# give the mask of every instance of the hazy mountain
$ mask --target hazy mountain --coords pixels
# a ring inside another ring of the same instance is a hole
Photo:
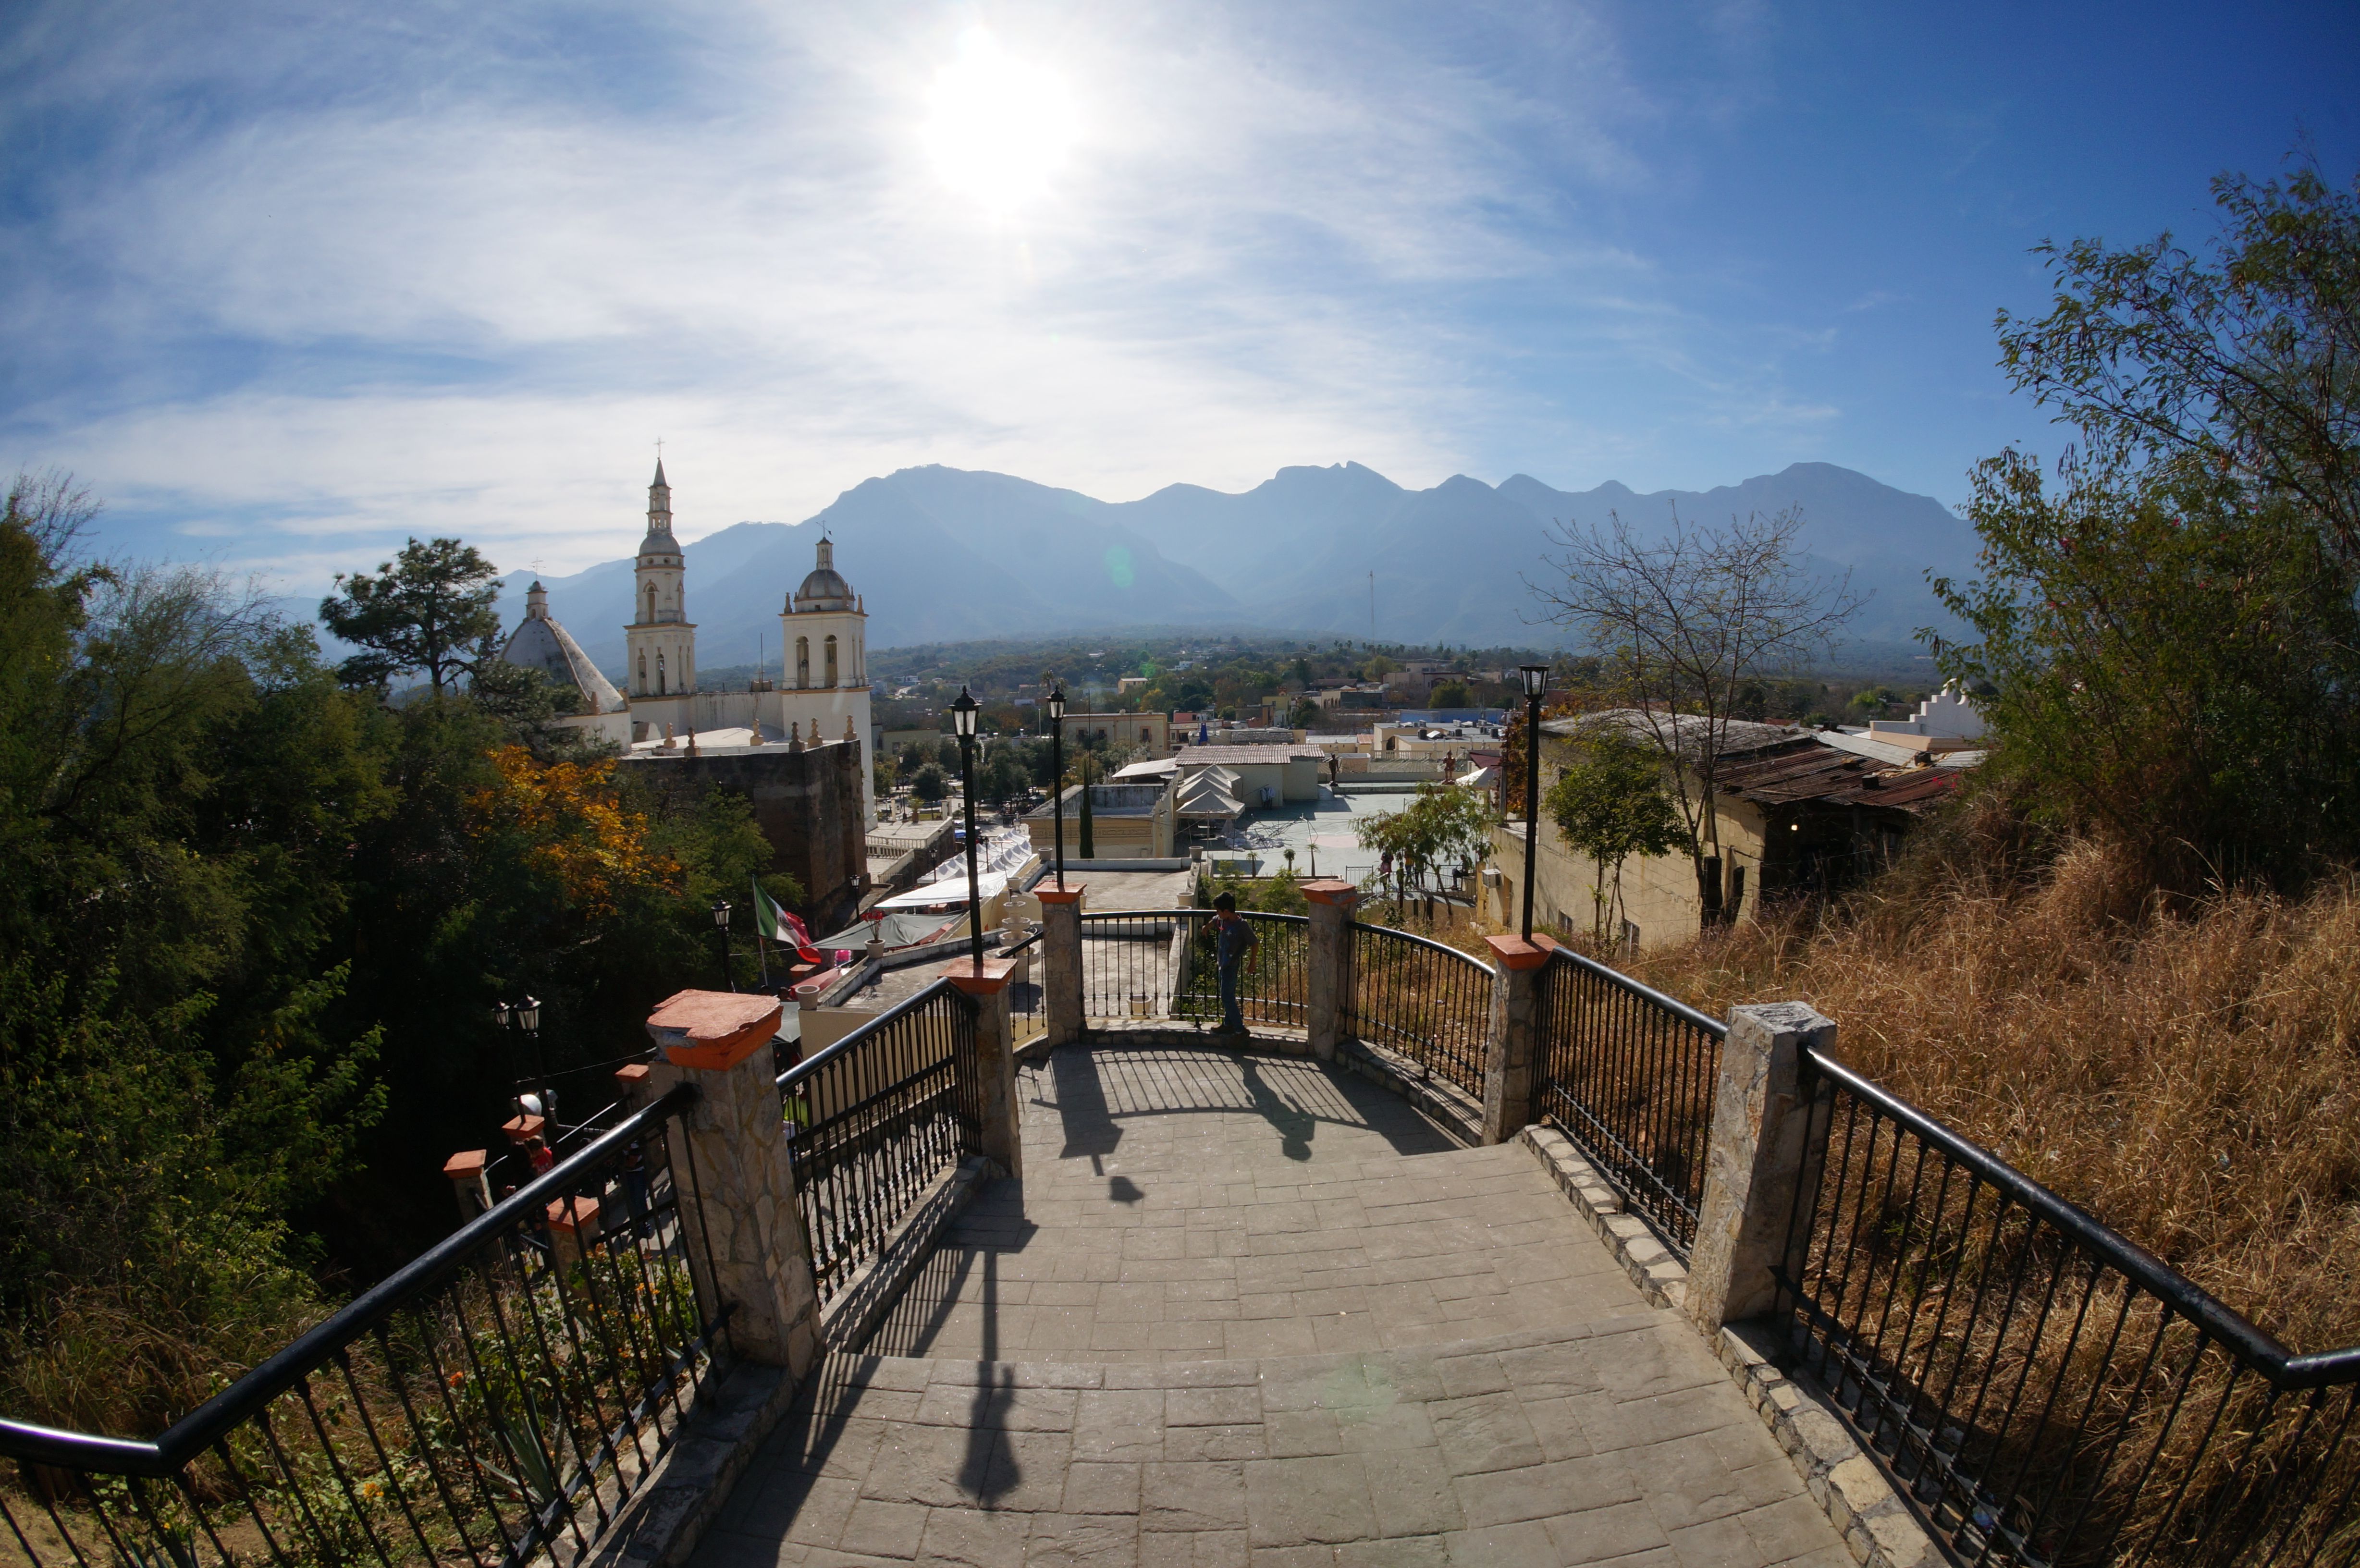
[[[1852,630],[1859,637],[1896,641],[1944,618],[1925,586],[1924,572],[1964,572],[1973,562],[1972,530],[1940,504],[1830,464],[1807,463],[1710,491],[1638,494],[1617,483],[1568,494],[1520,474],[1496,487],[1459,475],[1428,490],[1408,491],[1365,466],[1291,467],[1242,495],[1175,485],[1137,501],[1114,504],[1002,474],[925,466],[864,482],[803,524],[738,523],[686,546],[689,601],[705,666],[777,660],[777,613],[812,564],[821,520],[836,539],[836,565],[866,600],[873,646],[1137,625],[1250,625],[1363,638],[1373,636],[1404,642],[1546,643],[1556,639],[1525,581],[1545,579],[1552,528],[1601,522],[1615,512],[1642,531],[1661,531],[1674,515],[1709,523],[1799,506],[1811,565],[1831,574],[1847,571],[1871,599]],[[602,665],[619,669],[631,587],[630,556],[564,578],[545,577],[553,612]],[[501,603],[511,622],[520,614],[529,573],[514,573]],[[694,528],[694,482],[675,488],[681,528]],[[615,530],[621,552],[635,548],[639,529],[627,518]]]

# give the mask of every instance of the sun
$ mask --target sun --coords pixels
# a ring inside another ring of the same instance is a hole
[[[940,70],[929,96],[929,112],[921,133],[941,177],[954,189],[995,212],[1006,213],[1044,195],[1076,139],[1079,126],[1070,93],[1054,72],[1010,56],[984,28],[975,27],[960,38],[958,58]]]

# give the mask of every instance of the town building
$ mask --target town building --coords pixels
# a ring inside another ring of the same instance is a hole
[[[779,681],[757,680],[746,691],[705,691],[697,683],[696,624],[689,617],[683,550],[674,536],[671,488],[660,460],[649,493],[646,529],[636,557],[633,617],[626,626],[626,666],[621,691],[606,679],[547,611],[546,597],[537,583],[528,595],[528,615],[502,652],[509,661],[539,668],[579,693],[581,711],[560,724],[609,741],[628,756],[644,752],[714,754],[735,749],[850,746],[857,753],[862,786],[857,804],[865,826],[874,821],[871,694],[865,657],[866,615],[862,599],[834,566],[834,541],[825,534],[816,543],[814,568],[783,600],[779,622],[785,665]]]
[[[1726,920],[1754,920],[1764,900],[1841,887],[1891,864],[1916,822],[1950,796],[1980,753],[1961,751],[1934,758],[1859,736],[1772,724],[1729,721],[1721,725],[1717,815],[1720,899]],[[1610,938],[1636,950],[1670,945],[1699,934],[1705,907],[1696,865],[1681,848],[1658,858],[1633,856],[1621,868],[1620,907],[1610,920]],[[1578,934],[1592,931],[1597,898],[1613,893],[1614,875],[1568,845],[1545,812],[1535,862],[1535,924]],[[1620,711],[1544,722],[1541,751],[1543,792],[1603,726],[1645,739],[1646,721],[1635,712]],[[1491,918],[1512,926],[1520,921],[1525,860],[1525,823],[1509,820],[1495,832],[1493,866],[1484,877]],[[1684,752],[1702,746],[1701,719],[1671,721]]]
[[[1092,738],[1106,742],[1110,746],[1140,749],[1154,758],[1171,756],[1173,719],[1157,713],[1102,713],[1069,712],[1063,721],[1063,735],[1068,744]]]
[[[1099,860],[1171,859],[1175,840],[1175,800],[1168,782],[1124,781],[1066,786],[1062,805],[1065,860],[1070,864],[1079,858],[1081,792],[1087,788],[1091,810],[1093,858]],[[1056,809],[1045,801],[1026,813],[1022,823],[1044,863],[1054,857]]]

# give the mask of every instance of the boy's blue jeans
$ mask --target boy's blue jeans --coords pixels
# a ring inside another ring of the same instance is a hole
[[[1218,964],[1218,992],[1222,1013],[1221,1029],[1226,1032],[1243,1033],[1245,1029],[1238,992],[1240,964],[1234,962]]]

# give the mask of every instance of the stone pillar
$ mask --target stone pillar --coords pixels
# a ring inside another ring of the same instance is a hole
[[[585,1247],[594,1244],[600,1232],[601,1205],[595,1198],[573,1196],[548,1203],[545,1212],[552,1261],[563,1269],[582,1262]]]
[[[1014,1078],[1013,1037],[1008,988],[1015,964],[1011,960],[987,959],[978,966],[962,965],[953,968],[946,976],[955,987],[978,1004],[975,1032],[976,1106],[980,1119],[980,1150],[1000,1174],[1019,1180],[1022,1177],[1020,1106]]]
[[[650,1086],[660,1093],[680,1077],[696,1083],[702,1095],[677,1126],[686,1148],[673,1149],[673,1165],[687,1258],[705,1304],[735,1303],[727,1335],[739,1357],[804,1375],[820,1349],[816,1292],[798,1214],[770,1047],[782,1016],[782,1005],[769,996],[689,990],[674,994],[647,1020],[648,1030],[664,1052],[668,1070],[650,1074]]]
[[[631,1062],[617,1070],[612,1075],[617,1097],[627,1115],[635,1114],[648,1105],[656,1096],[650,1065],[643,1062]]]
[[[486,1174],[488,1152],[486,1149],[456,1152],[446,1160],[442,1171],[452,1182],[462,1225],[467,1224],[491,1206],[492,1201]]]
[[[1484,1079],[1482,1142],[1488,1146],[1513,1138],[1530,1119],[1539,1042],[1539,989],[1549,950],[1536,942],[1512,936],[1490,936],[1485,939],[1493,954],[1494,977]]]
[[[1321,1061],[1334,1061],[1339,1042],[1353,1036],[1349,1015],[1353,991],[1351,921],[1360,893],[1352,884],[1337,878],[1306,881],[1301,887],[1308,901],[1309,938],[1307,985],[1308,1040],[1313,1055]]]
[[[1047,1042],[1052,1048],[1080,1043],[1084,1037],[1083,985],[1079,920],[1084,907],[1085,886],[1071,882],[1064,889],[1043,885],[1033,889],[1043,905],[1043,1010]]]
[[[1822,1152],[1808,1140],[1808,1109],[1799,1084],[1800,1049],[1807,1043],[1819,1051],[1832,1050],[1838,1029],[1805,1003],[1734,1007],[1721,1050],[1699,1220],[1689,1265],[1685,1311],[1700,1329],[1713,1337],[1723,1324],[1764,1314],[1773,1308],[1776,1289],[1772,1272],[1787,1243],[1796,1192],[1812,1177]],[[1786,1264],[1791,1274],[1800,1264],[1797,1258]]]

